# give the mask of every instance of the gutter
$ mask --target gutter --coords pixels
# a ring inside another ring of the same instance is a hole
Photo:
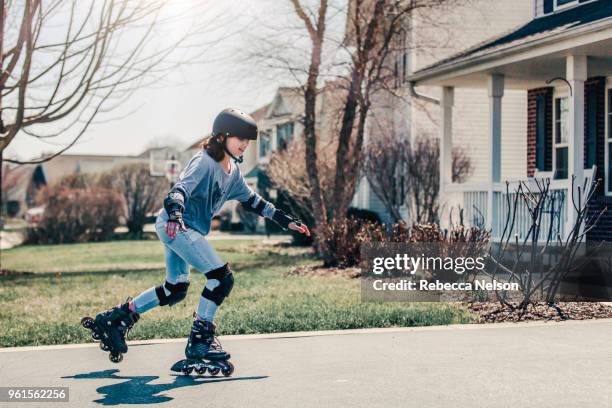
[[[415,89],[416,81],[409,81],[408,85],[411,97],[422,100],[426,102],[432,103],[436,105],[440,105],[440,101],[439,100],[429,96],[417,93]]]

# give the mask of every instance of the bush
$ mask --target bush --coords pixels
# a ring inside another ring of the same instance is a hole
[[[350,207],[347,212],[347,217],[350,217],[364,221],[367,221],[371,223],[377,224],[381,224],[381,220],[379,216],[376,212],[369,210],[352,207]]]
[[[112,237],[114,230],[119,224],[119,218],[123,211],[124,203],[121,195],[113,190],[95,187],[83,188],[72,188],[60,185],[45,187],[40,191],[37,201],[46,207],[40,222],[32,228],[27,229],[26,243],[52,244],[107,240]]]
[[[442,256],[464,256],[468,254],[483,253],[488,246],[490,238],[490,231],[473,227],[469,228],[462,225],[453,226],[450,230],[442,230],[438,224],[416,224],[409,228],[405,223],[394,224],[388,231],[382,224],[368,220],[361,219],[350,216],[346,218],[334,220],[326,225],[324,229],[318,229],[317,234],[322,238],[322,244],[327,246],[337,254],[338,264],[325,264],[329,267],[333,266],[346,267],[357,265],[361,262],[361,244],[375,242],[398,242],[415,243],[419,242],[428,243],[447,244],[435,246],[446,252],[438,254]],[[456,274],[450,277],[441,275],[436,271],[430,271],[432,276],[446,279],[455,278]],[[451,255],[448,251],[455,251]]]
[[[409,233],[408,242],[434,243],[439,245],[433,245],[426,249],[431,256],[436,256],[442,258],[450,257],[454,258],[472,256],[484,256],[487,252],[490,240],[490,230],[482,229],[475,227],[466,227],[461,224],[451,226],[450,230],[442,230],[438,224],[432,223],[427,224],[417,224],[412,226]],[[442,268],[429,270],[428,273],[433,280],[438,279],[445,282],[454,282],[460,279],[472,280],[476,277],[474,272],[466,272],[463,274],[458,274],[451,270]]]
[[[60,187],[75,189],[83,189],[95,187],[97,183],[97,176],[93,174],[85,173],[76,173],[72,174],[69,174],[62,177],[52,185],[57,188],[62,188]]]
[[[361,244],[365,242],[382,241],[387,240],[383,226],[379,223],[365,219],[348,216],[344,218],[332,220],[324,226],[315,231],[319,238],[319,245],[324,245],[335,254],[336,263],[332,264],[324,264],[328,267],[336,266],[343,267],[350,267],[358,264],[361,259],[360,254]]]

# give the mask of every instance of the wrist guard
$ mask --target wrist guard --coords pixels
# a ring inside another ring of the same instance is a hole
[[[277,208],[274,214],[272,219],[284,229],[287,230],[290,223],[294,222],[299,225],[301,224],[298,219],[292,216],[285,213],[281,210]]]
[[[184,196],[182,192],[178,189],[172,189],[164,200],[164,207],[169,217],[169,221],[178,221],[182,220],[182,215],[185,209],[184,200]]]

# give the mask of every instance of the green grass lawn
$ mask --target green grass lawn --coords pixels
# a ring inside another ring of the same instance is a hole
[[[82,316],[95,314],[164,281],[163,245],[157,241],[116,241],[106,243],[36,246],[24,246],[1,252],[2,269],[26,272],[0,276],[0,347],[90,342],[89,333],[78,324]],[[376,327],[429,325],[472,322],[472,316],[461,305],[438,303],[382,303],[360,302],[360,280],[335,276],[323,277],[284,276],[295,265],[314,262],[308,250],[290,248],[281,250],[252,241],[211,241],[221,258],[229,262],[235,274],[235,284],[230,297],[226,299],[216,316],[220,334],[263,333],[308,330],[319,330]],[[130,333],[130,339],[170,338],[187,336],[205,279],[199,272],[193,270],[188,298],[173,307],[158,307],[146,313]]]

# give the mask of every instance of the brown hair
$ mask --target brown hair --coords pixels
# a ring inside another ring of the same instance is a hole
[[[207,137],[201,144],[201,148],[206,150],[209,155],[216,161],[219,162],[223,159],[225,155],[225,151],[223,146],[223,142],[219,137],[223,135],[219,135]]]

